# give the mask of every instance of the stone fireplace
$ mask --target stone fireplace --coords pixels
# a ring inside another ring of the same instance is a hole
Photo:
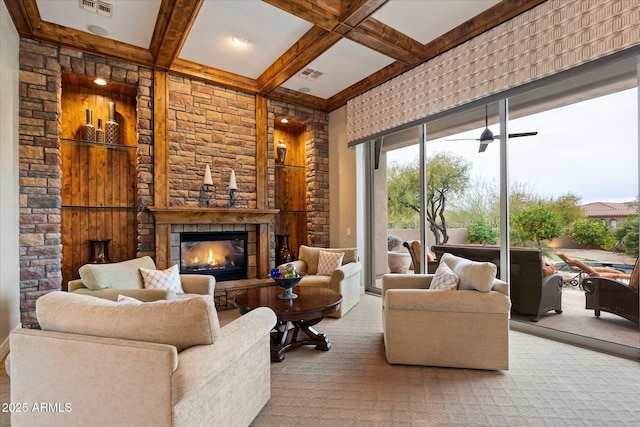
[[[247,278],[247,264],[248,256],[247,249],[248,233],[244,231],[229,231],[223,232],[213,231],[199,232],[185,232],[179,233],[179,265],[181,274],[206,274],[213,275],[217,282],[245,279]]]

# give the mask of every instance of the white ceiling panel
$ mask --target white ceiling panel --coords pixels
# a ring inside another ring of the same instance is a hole
[[[452,29],[499,3],[499,0],[391,0],[374,13],[372,17],[418,41],[423,44],[430,42]]]
[[[322,98],[328,98],[390,64],[394,62],[393,59],[379,53],[347,39],[343,39],[337,43],[305,67],[324,73],[315,80],[309,80],[297,74],[285,82],[282,86],[286,88],[307,93]]]
[[[86,28],[90,25],[98,25],[108,30],[108,38],[144,48],[149,48],[160,6],[162,0],[104,0],[113,5],[113,17],[102,16],[97,13],[81,9],[79,0],[36,0],[42,20],[89,33],[91,32]]]
[[[258,0],[228,1],[205,1],[196,19],[192,29],[179,55],[180,58],[255,79],[259,76],[303,35],[311,28],[312,24]],[[241,37],[248,41],[247,45],[240,48],[234,45],[231,40],[234,37]]]

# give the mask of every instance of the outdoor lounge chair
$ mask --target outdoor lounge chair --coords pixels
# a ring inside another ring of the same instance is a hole
[[[593,276],[584,279],[582,283],[586,299],[586,309],[593,309],[598,318],[602,310],[625,318],[639,325],[639,279],[640,271],[639,262],[640,258],[637,258],[634,269],[629,279],[628,284],[621,279]]]
[[[603,277],[613,279],[620,279],[629,280],[631,276],[613,268],[607,267],[590,266],[579,260],[572,258],[561,252],[556,252],[556,255],[562,259],[568,266],[578,269],[584,274],[590,277]]]

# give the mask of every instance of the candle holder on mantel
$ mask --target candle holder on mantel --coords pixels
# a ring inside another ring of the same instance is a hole
[[[203,183],[201,184],[198,202],[198,207],[209,207],[211,195],[210,192],[215,194],[215,188],[213,184],[210,168],[207,163],[203,180]],[[212,186],[214,191],[211,191]]]
[[[229,196],[228,205],[229,208],[232,208],[236,206],[238,199],[238,194],[236,178],[235,171],[236,170],[232,169],[231,172],[228,191]]]

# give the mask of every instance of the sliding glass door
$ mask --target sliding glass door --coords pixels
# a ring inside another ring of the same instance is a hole
[[[399,243],[419,239],[423,251],[442,252],[455,246],[470,248],[494,248],[499,255],[490,260],[499,265],[503,279],[517,281],[517,263],[510,259],[514,251],[541,253],[541,286],[549,275],[559,278],[555,289],[562,301],[548,307],[533,301],[513,301],[512,327],[598,347],[598,342],[622,346],[613,351],[627,354],[625,348],[640,349],[639,325],[628,318],[601,310],[599,318],[589,304],[583,283],[589,272],[580,271],[560,257],[568,256],[598,270],[611,269],[620,273],[621,283],[628,286],[630,274],[638,256],[638,162],[639,93],[640,60],[634,57],[602,65],[598,68],[547,81],[531,90],[513,91],[506,99],[473,104],[433,118],[413,128],[393,133],[371,142],[371,211],[370,243],[366,249],[373,256],[371,266],[374,273],[366,287],[379,292],[381,275],[414,270],[414,264],[400,264],[406,250]],[[541,298],[512,288],[512,298]],[[538,304],[539,313],[526,308]],[[433,271],[433,264],[424,266],[424,271]],[[637,293],[629,293],[629,298],[639,298]]]

